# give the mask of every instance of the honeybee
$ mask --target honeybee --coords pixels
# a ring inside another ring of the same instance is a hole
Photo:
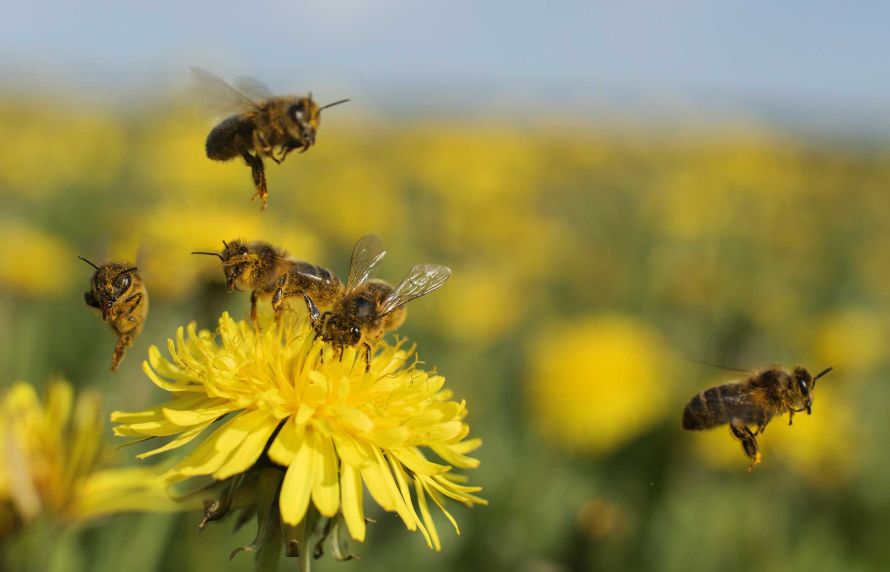
[[[217,98],[215,105],[219,110],[234,113],[213,128],[207,138],[205,147],[208,158],[218,161],[228,161],[240,156],[251,168],[255,191],[254,198],[259,197],[265,210],[267,199],[267,186],[264,168],[263,157],[267,157],[280,164],[292,150],[299,149],[304,152],[314,145],[322,110],[350,101],[343,99],[320,107],[313,99],[311,93],[306,96],[274,96],[267,86],[252,78],[239,78],[233,87],[211,72],[193,66],[191,70],[204,96]]]
[[[405,303],[430,293],[444,285],[452,271],[447,267],[434,264],[416,264],[395,288],[382,280],[368,279],[372,270],[385,254],[381,239],[375,235],[367,235],[359,239],[353,250],[347,283],[340,297],[335,301],[331,310],[321,313],[309,294],[304,297],[317,333],[324,341],[329,342],[342,351],[345,346],[363,346],[367,371],[371,368],[371,347],[384,333],[398,328],[406,318]]]
[[[259,300],[273,297],[273,305],[277,318],[283,309],[286,298],[308,292],[313,294],[323,302],[334,297],[342,288],[340,281],[333,273],[326,269],[309,263],[291,259],[285,251],[262,241],[248,242],[234,240],[230,242],[223,241],[224,247],[222,253],[197,251],[191,253],[218,257],[222,263],[228,291],[251,289],[251,320],[256,326],[257,320],[257,304]]]
[[[797,366],[790,372],[778,365],[765,369],[751,371],[743,381],[732,382],[707,389],[692,398],[683,412],[683,428],[689,430],[704,430],[728,423],[733,436],[741,442],[744,451],[751,461],[748,470],[752,470],[763,459],[755,436],[762,433],[772,417],[789,412],[789,426],[795,413],[805,411],[811,415],[813,389],[817,380],[831,371],[831,367],[825,369],[813,377],[805,368]],[[756,426],[753,432],[748,425]]]
[[[111,371],[116,370],[126,351],[133,343],[136,337],[142,330],[149,306],[147,289],[135,266],[128,263],[106,263],[98,266],[84,257],[78,257],[96,270],[92,277],[90,290],[83,295],[88,306],[101,310],[103,321],[107,321],[118,338],[112,357]]]

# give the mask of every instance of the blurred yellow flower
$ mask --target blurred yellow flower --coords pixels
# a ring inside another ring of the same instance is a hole
[[[865,309],[849,308],[824,317],[815,327],[815,350],[818,363],[833,366],[848,378],[856,380],[858,373],[872,369],[885,360],[887,341],[886,317]]]
[[[173,400],[143,412],[114,412],[115,434],[134,437],[174,437],[169,443],[140,456],[145,457],[179,447],[205,433],[203,441],[165,475],[167,482],[174,483],[205,475],[218,480],[237,478],[251,470],[265,453],[280,469],[280,495],[277,504],[284,525],[295,526],[317,513],[330,519],[343,518],[353,539],[364,540],[363,484],[383,509],[397,513],[409,530],[420,530],[430,547],[440,548],[439,537],[427,506],[431,498],[456,528],[456,523],[442,504],[447,497],[469,506],[486,502],[475,495],[479,488],[462,484],[463,478],[452,473],[452,466],[474,468],[479,462],[466,454],[481,445],[480,439],[468,439],[466,403],[454,401],[441,376],[419,369],[412,348],[379,342],[368,372],[358,351],[348,347],[339,360],[331,346],[315,338],[310,323],[302,313],[292,312],[278,325],[259,333],[249,324],[222,314],[217,333],[197,330],[194,324],[178,329],[176,339],[168,342],[171,359],[164,358],[153,346],[143,370],[158,387],[175,394]],[[444,464],[428,460],[425,449],[435,454]]]
[[[45,401],[41,404],[33,387],[23,382],[16,383],[4,394],[0,405],[0,536],[29,523],[41,515],[48,515],[61,523],[77,523],[108,514],[127,511],[157,511],[174,509],[156,472],[148,468],[100,469],[106,450],[103,446],[103,420],[100,394],[88,391],[75,400],[72,386],[63,380],[50,383]]]
[[[69,286],[73,277],[73,263],[76,259],[75,255],[63,241],[51,234],[22,222],[12,221],[0,221],[0,243],[15,246],[5,249],[3,264],[0,264],[0,288],[9,289],[18,293],[31,296],[52,296],[60,294]]]
[[[534,344],[531,350],[532,359],[527,395],[533,418],[542,432],[569,448],[581,452],[606,453],[625,443],[647,429],[663,415],[670,390],[670,357],[659,337],[648,326],[631,318],[617,315],[606,315],[553,327]]]
[[[0,192],[14,192],[26,198],[38,201],[45,199],[48,195],[66,190],[73,181],[87,180],[92,188],[108,186],[117,175],[125,152],[125,139],[122,126],[112,118],[84,106],[67,107],[54,100],[53,105],[30,104],[19,101],[0,102],[0,141],[15,143],[4,145],[0,158]],[[56,140],[63,134],[64,142]]]

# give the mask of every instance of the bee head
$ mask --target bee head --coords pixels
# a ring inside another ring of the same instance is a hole
[[[245,273],[248,273],[251,266],[249,263],[248,256],[250,249],[243,241],[237,239],[229,242],[223,241],[224,248],[221,253],[201,251],[193,251],[192,254],[208,255],[218,257],[222,263],[226,281],[226,287],[229,292],[238,288],[239,284],[245,283]]]
[[[823,376],[832,370],[830,367],[818,373],[815,377],[811,376],[805,368],[799,366],[794,368],[791,378],[791,389],[793,393],[797,398],[797,406],[802,409],[806,410],[808,414],[811,414],[812,402],[813,401],[812,394],[816,381]]]
[[[333,343],[339,346],[352,346],[356,345],[360,342],[362,334],[361,329],[350,316],[335,313],[329,316],[322,328],[322,340]]]
[[[103,320],[107,320],[111,307],[120,299],[126,297],[135,282],[135,273],[137,268],[127,263],[109,263],[97,266],[85,258],[79,257],[96,269],[91,281],[91,290],[87,295],[88,299],[102,311]]]
[[[307,145],[314,145],[317,129],[319,128],[321,111],[327,108],[349,101],[348,99],[340,100],[320,107],[313,99],[311,93],[307,97],[297,99],[288,109],[288,129],[291,136]]]
[[[320,123],[320,113],[321,109],[310,95],[306,97],[297,99],[288,109],[288,131],[292,137],[308,145],[314,145],[316,133]]]

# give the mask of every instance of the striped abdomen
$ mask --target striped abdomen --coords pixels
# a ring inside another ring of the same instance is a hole
[[[746,424],[762,424],[769,420],[771,416],[766,407],[758,404],[757,393],[746,383],[730,383],[705,390],[692,398],[684,410],[683,419],[683,428],[689,430],[701,430],[715,427],[737,419]]]
[[[234,115],[224,120],[212,129],[206,140],[205,147],[208,158],[219,161],[227,161],[241,156],[243,150],[252,149],[254,123],[240,115]]]

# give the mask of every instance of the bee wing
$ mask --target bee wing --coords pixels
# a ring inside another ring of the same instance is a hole
[[[243,76],[235,79],[235,87],[243,94],[255,102],[273,97],[274,95],[270,88],[262,82],[254,78],[247,76]]]
[[[435,264],[418,264],[413,267],[399,285],[382,301],[379,312],[383,315],[390,313],[410,301],[430,293],[443,286],[450,276],[451,272],[450,268]]]
[[[358,240],[354,248],[352,255],[346,289],[346,294],[350,293],[367,280],[372,270],[386,254],[382,240],[376,235],[370,234],[362,237]]]
[[[242,91],[232,86],[215,74],[205,69],[192,66],[190,69],[195,80],[195,94],[201,107],[207,110],[209,115],[216,117],[238,113],[257,108],[257,102]]]

